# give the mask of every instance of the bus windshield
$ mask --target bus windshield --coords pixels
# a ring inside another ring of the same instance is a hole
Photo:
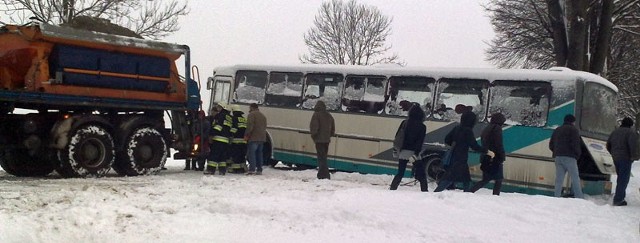
[[[606,137],[615,129],[616,121],[616,110],[615,106],[617,99],[616,93],[611,89],[597,83],[591,82],[586,82],[582,96],[580,127],[582,130],[601,135]]]

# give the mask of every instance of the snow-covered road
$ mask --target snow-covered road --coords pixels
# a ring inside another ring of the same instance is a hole
[[[170,160],[167,171],[155,176],[125,177],[112,176],[96,179],[16,178],[0,170],[0,242],[346,242],[633,242],[640,242],[640,182],[637,177],[632,177],[627,196],[628,207],[612,207],[606,196],[590,197],[586,200],[557,198],[509,193],[496,197],[488,190],[484,189],[475,194],[453,191],[420,193],[418,186],[403,186],[397,191],[387,190],[391,175],[365,175],[339,172],[332,175],[332,180],[315,180],[315,170],[291,171],[266,168],[263,176],[248,176],[236,174],[205,176],[200,172],[182,170],[182,163]],[[634,163],[633,174],[640,174],[640,166]]]

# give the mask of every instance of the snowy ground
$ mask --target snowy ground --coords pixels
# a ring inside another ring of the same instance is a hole
[[[454,191],[420,193],[418,186],[403,186],[397,191],[387,190],[391,175],[363,175],[352,173],[334,173],[331,180],[315,180],[315,170],[291,171],[266,168],[262,176],[227,175],[223,176],[203,176],[200,172],[182,171],[183,164],[178,161],[169,161],[167,170],[158,175],[126,178],[116,176],[96,179],[16,178],[0,170],[0,242],[271,242],[640,242],[640,179],[631,177],[627,199],[629,207],[612,207],[608,196],[589,197],[585,200],[505,193],[498,197],[492,196],[489,190],[483,189],[475,194]],[[640,164],[635,162],[632,173],[640,176]]]

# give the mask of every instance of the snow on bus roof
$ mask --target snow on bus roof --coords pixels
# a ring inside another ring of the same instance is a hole
[[[589,82],[599,83],[604,86],[608,87],[617,92],[617,87],[609,81],[597,75],[581,71],[575,71],[567,68],[559,67],[551,68],[547,70],[535,69],[506,69],[484,68],[451,68],[429,67],[402,67],[385,65],[379,66],[334,65],[332,64],[305,64],[283,65],[263,65],[240,64],[229,66],[222,66],[214,69],[214,75],[220,75],[233,76],[237,70],[255,70],[287,72],[318,73],[335,73],[357,75],[403,76],[425,76],[437,79],[444,77],[451,78],[464,78],[485,79],[490,81],[501,80],[542,81],[563,80],[570,81],[579,78]]]

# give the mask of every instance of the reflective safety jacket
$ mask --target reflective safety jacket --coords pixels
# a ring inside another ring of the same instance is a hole
[[[247,126],[246,123],[246,118],[242,115],[244,115],[244,112],[240,111],[233,111],[233,119],[231,131],[232,136],[231,143],[236,144],[245,144],[248,142],[244,140],[244,134]]]
[[[231,137],[232,117],[227,110],[222,110],[215,115],[211,123],[211,128],[209,134],[210,142],[215,142],[230,143],[229,137]]]

